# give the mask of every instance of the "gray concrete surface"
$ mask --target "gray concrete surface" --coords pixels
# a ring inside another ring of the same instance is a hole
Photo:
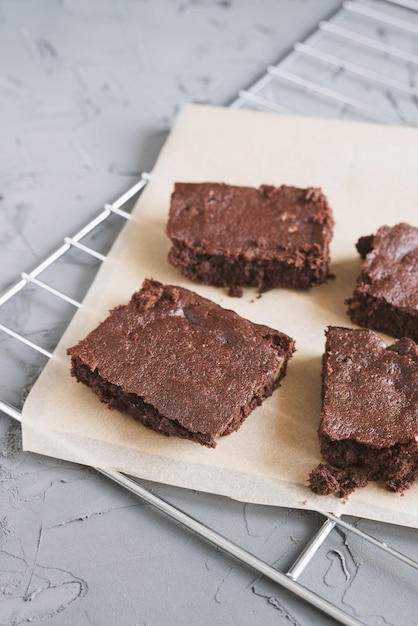
[[[150,170],[179,108],[188,101],[228,105],[241,87],[246,87],[341,4],[332,0],[0,0],[0,292],[50,254],[66,235],[72,234],[98,213],[102,203],[111,201],[137,180],[140,172]],[[0,416],[0,625],[43,623],[53,626],[170,625],[331,624],[335,622],[238,563],[87,468],[21,452],[20,428],[9,416]],[[370,626],[416,624],[417,574],[351,535],[335,531],[302,576],[301,582]],[[160,485],[149,485],[158,493],[284,572],[323,520],[315,513],[255,506]],[[18,404],[38,369],[5,342],[1,344],[0,391]],[[416,531],[355,519],[356,525],[418,559]],[[32,308],[19,302],[3,308],[6,319],[52,345],[64,322],[33,330]]]

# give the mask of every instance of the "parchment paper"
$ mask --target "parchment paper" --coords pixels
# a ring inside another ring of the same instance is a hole
[[[418,131],[413,129],[316,119],[198,105],[190,105],[181,112],[153,170],[152,178],[134,209],[134,219],[127,223],[51,359],[29,395],[23,410],[23,443],[26,450],[99,467],[109,467],[146,479],[227,496],[245,502],[330,511],[418,527],[418,484],[402,496],[387,492],[380,482],[354,492],[345,503],[336,497],[315,497],[307,487],[307,475],[321,460],[316,432],[320,413],[321,365],[326,325],[352,326],[345,312],[344,299],[351,295],[361,262],[354,246],[359,236],[374,233],[380,225],[402,222],[418,223]],[[91,391],[70,377],[70,363],[65,351],[99,323],[115,305],[127,302],[146,277],[185,286],[254,321],[282,330],[296,339],[297,349],[281,387],[260,407],[251,414],[238,432],[220,439],[215,450],[193,443],[157,434],[116,411],[109,411]],[[336,226],[331,249],[334,280],[306,292],[277,289],[259,296],[253,289],[246,289],[242,298],[230,298],[224,289],[198,285],[186,279],[166,261],[170,243],[164,232],[171,192],[175,181],[216,181],[255,186],[263,183],[322,187],[334,211]]]

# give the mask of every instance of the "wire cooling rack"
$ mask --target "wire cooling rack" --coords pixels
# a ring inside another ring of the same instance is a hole
[[[276,64],[268,67],[264,75],[247,89],[242,90],[231,104],[232,108],[264,109],[278,112],[414,126],[418,126],[418,0],[350,0],[330,19],[319,24],[317,28],[305,41],[296,43],[290,53]],[[69,237],[46,259],[30,272],[22,273],[18,281],[0,297],[0,338],[5,377],[0,386],[0,410],[21,422],[21,410],[27,394],[53,351],[64,329],[81,303],[87,290],[124,222],[130,219],[130,211],[138,195],[148,182],[151,175],[144,173],[139,182],[111,204],[106,204],[97,216],[73,236]],[[100,473],[129,491],[259,573],[272,580],[341,623],[353,626],[361,623],[297,581],[335,526],[358,536],[394,558],[417,570],[417,562],[331,513],[324,515],[324,523],[286,572],[281,572],[124,475],[104,468],[94,468]],[[43,320],[43,328],[50,326],[48,334],[31,325],[34,308]],[[21,314],[11,317],[9,306]]]

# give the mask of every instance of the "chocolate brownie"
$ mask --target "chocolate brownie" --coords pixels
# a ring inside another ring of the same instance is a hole
[[[263,185],[258,188],[228,185],[223,183],[176,183],[172,195],[168,222],[166,232],[172,243],[168,259],[193,281],[231,288],[231,294],[237,294],[236,287],[254,286],[263,291],[276,287],[289,287],[306,288],[324,283],[329,275],[329,246],[333,232],[333,215],[326,198],[320,189],[312,188],[304,189],[283,185],[279,187]]]
[[[388,490],[402,492],[411,486],[418,473],[418,345],[409,338],[398,339],[389,347],[372,330],[329,327],[326,333],[327,337],[323,365],[322,410],[318,432],[322,456],[332,467],[322,463],[310,474],[310,486],[314,492],[324,495],[335,493],[343,497],[347,495],[357,486],[364,486],[369,480],[384,479]]]
[[[383,226],[373,235],[360,238],[356,246],[363,260],[360,274],[352,297],[345,302],[348,306],[348,314],[353,322],[362,326],[386,333],[394,337],[409,337],[418,342],[418,228],[404,223],[400,223],[392,227]]]
[[[188,439],[209,447],[216,447],[215,439],[238,429],[249,413],[276,389],[286,372],[287,363],[294,350],[294,341],[284,333],[250,321],[184,288],[162,284],[153,280],[145,280],[140,290],[134,294],[128,304],[116,307],[103,322],[75,346],[68,349],[72,364],[71,373],[79,381],[90,387],[108,407],[127,412],[147,426],[162,433]]]

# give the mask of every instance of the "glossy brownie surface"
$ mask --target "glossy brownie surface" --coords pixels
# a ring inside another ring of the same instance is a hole
[[[326,198],[320,189],[303,189],[283,185],[279,187],[264,185],[257,188],[228,185],[221,183],[176,183],[171,202],[167,233],[173,245],[169,255],[170,261],[192,279],[211,284],[225,285],[238,284],[270,288],[276,286],[293,286],[306,287],[323,282],[328,278],[329,244],[332,237],[333,225],[332,213]]]
[[[418,228],[405,223],[400,223],[392,227],[383,226],[373,235],[361,238],[357,243],[357,247],[363,259],[361,270],[352,298],[347,301],[349,315],[355,323],[384,332],[395,337],[408,336],[418,342]]]
[[[68,351],[72,358],[72,373],[77,379],[91,387],[103,401],[114,407],[127,411],[148,426],[162,432],[188,438],[213,447],[215,438],[238,428],[245,417],[277,387],[286,370],[287,362],[294,349],[294,341],[283,333],[264,326],[255,324],[186,289],[146,279],[141,290],[134,294],[129,304],[115,308],[106,320],[75,346]]]
[[[387,447],[399,443],[404,443],[418,436],[418,347],[411,339],[399,339],[388,347],[373,331],[357,329],[348,329],[333,327],[328,330],[325,355],[324,356],[323,409],[319,434],[334,440],[350,439],[363,444],[377,448]]]
[[[314,245],[321,246],[327,237],[323,231],[325,198],[319,190],[311,189],[302,189],[286,186],[276,187],[264,185],[258,188],[232,186],[220,183],[204,183],[200,184],[176,183],[172,199],[170,220],[168,228],[169,234],[181,238],[190,238],[195,245],[201,245],[210,251],[239,252],[245,250],[249,257],[261,253],[274,256],[279,249],[295,250]],[[193,235],[189,232],[193,223]]]
[[[318,433],[322,456],[330,465],[322,463],[311,472],[309,479],[311,490],[322,495],[337,494],[344,498],[357,487],[366,485],[369,480],[384,479],[388,490],[403,492],[411,486],[418,474],[418,346],[410,338],[401,338],[388,346],[371,330],[330,327],[327,331],[327,338],[323,364],[322,411]]]

